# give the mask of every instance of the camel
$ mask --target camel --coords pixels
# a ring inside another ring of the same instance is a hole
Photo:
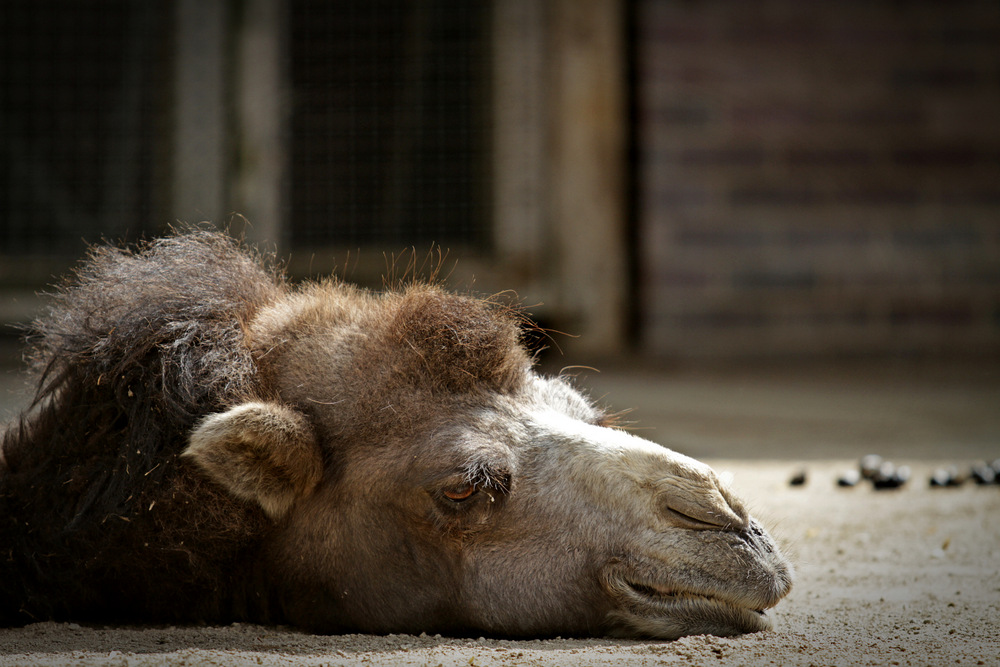
[[[791,588],[794,570],[773,539],[709,466],[616,427],[614,418],[563,377],[542,375],[521,341],[524,317],[512,308],[415,280],[377,293],[332,278],[293,286],[266,257],[219,232],[193,229],[128,248],[94,247],[30,331],[28,357],[39,387],[31,407],[4,428],[0,447],[0,623],[11,625],[41,620],[142,623],[255,623],[292,625],[316,633],[432,633],[513,637],[615,636],[671,639],[690,634],[734,635],[771,628],[768,612]]]

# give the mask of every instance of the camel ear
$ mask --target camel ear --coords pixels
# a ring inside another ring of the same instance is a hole
[[[322,476],[322,460],[312,427],[304,415],[287,407],[275,403],[251,402],[205,417],[192,431],[187,449],[181,455],[192,460],[211,478],[237,497],[258,503],[272,519],[280,519],[288,512],[297,499],[311,492]]]

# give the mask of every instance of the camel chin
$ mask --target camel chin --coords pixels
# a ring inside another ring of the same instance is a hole
[[[635,638],[647,637],[670,640],[689,635],[711,634],[721,636],[732,636],[769,630],[774,626],[764,611],[751,609],[708,597],[691,594],[668,594],[660,597],[638,592],[631,611],[616,610],[608,615],[609,627],[608,634],[612,636]]]
[[[608,634],[621,637],[651,637],[670,640],[689,635],[706,634],[730,636],[771,630],[774,626],[765,609],[755,601],[735,598],[723,599],[711,593],[677,589],[667,585],[660,585],[620,578],[611,585],[620,606],[608,615]]]

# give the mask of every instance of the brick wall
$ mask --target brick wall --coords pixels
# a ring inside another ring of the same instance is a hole
[[[640,0],[636,12],[639,316],[642,350],[662,355],[889,354],[995,354],[1000,351],[1000,5],[994,1],[900,2],[847,0],[843,2]]]

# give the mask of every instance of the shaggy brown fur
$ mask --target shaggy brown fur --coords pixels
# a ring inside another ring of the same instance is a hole
[[[518,345],[517,325],[484,302],[449,295],[424,285],[380,296],[328,281],[293,291],[273,269],[222,234],[200,231],[158,240],[130,251],[104,247],[93,249],[73,279],[61,287],[47,315],[34,324],[30,357],[40,385],[31,409],[3,434],[2,447],[7,466],[0,469],[0,622],[7,624],[47,618],[166,621],[187,620],[224,621],[248,615],[245,589],[253,587],[256,549],[270,527],[257,505],[236,499],[195,473],[180,455],[195,424],[204,416],[255,397],[270,398],[276,389],[266,381],[269,359],[287,358],[275,348],[317,344],[308,366],[340,349],[329,345],[330,329],[343,319],[354,322],[345,335],[364,329],[363,343],[342,370],[350,392],[326,430],[342,425],[343,433],[323,433],[324,438],[377,441],[426,410],[412,410],[417,384],[449,396],[474,391],[510,391],[528,362]],[[248,331],[251,321],[269,307],[280,326],[256,339]],[[290,317],[282,309],[296,302],[309,304]],[[320,339],[309,339],[316,322],[324,327]],[[316,299],[320,292],[333,292],[335,298]],[[371,414],[383,416],[375,427]]]
[[[7,623],[48,618],[118,618],[124,616],[166,621],[186,617],[217,619],[230,614],[225,588],[236,558],[244,557],[262,527],[257,510],[232,500],[177,461],[190,429],[201,416],[260,390],[256,364],[244,341],[246,325],[262,305],[272,302],[285,290],[279,278],[227,238],[207,231],[152,242],[135,251],[96,247],[71,281],[62,286],[46,316],[34,325],[30,358],[40,383],[31,409],[3,434],[2,444],[6,465],[0,472],[0,544],[5,552],[0,563],[0,620]],[[201,595],[204,589],[218,591],[218,595]],[[157,595],[148,594],[154,581]]]

